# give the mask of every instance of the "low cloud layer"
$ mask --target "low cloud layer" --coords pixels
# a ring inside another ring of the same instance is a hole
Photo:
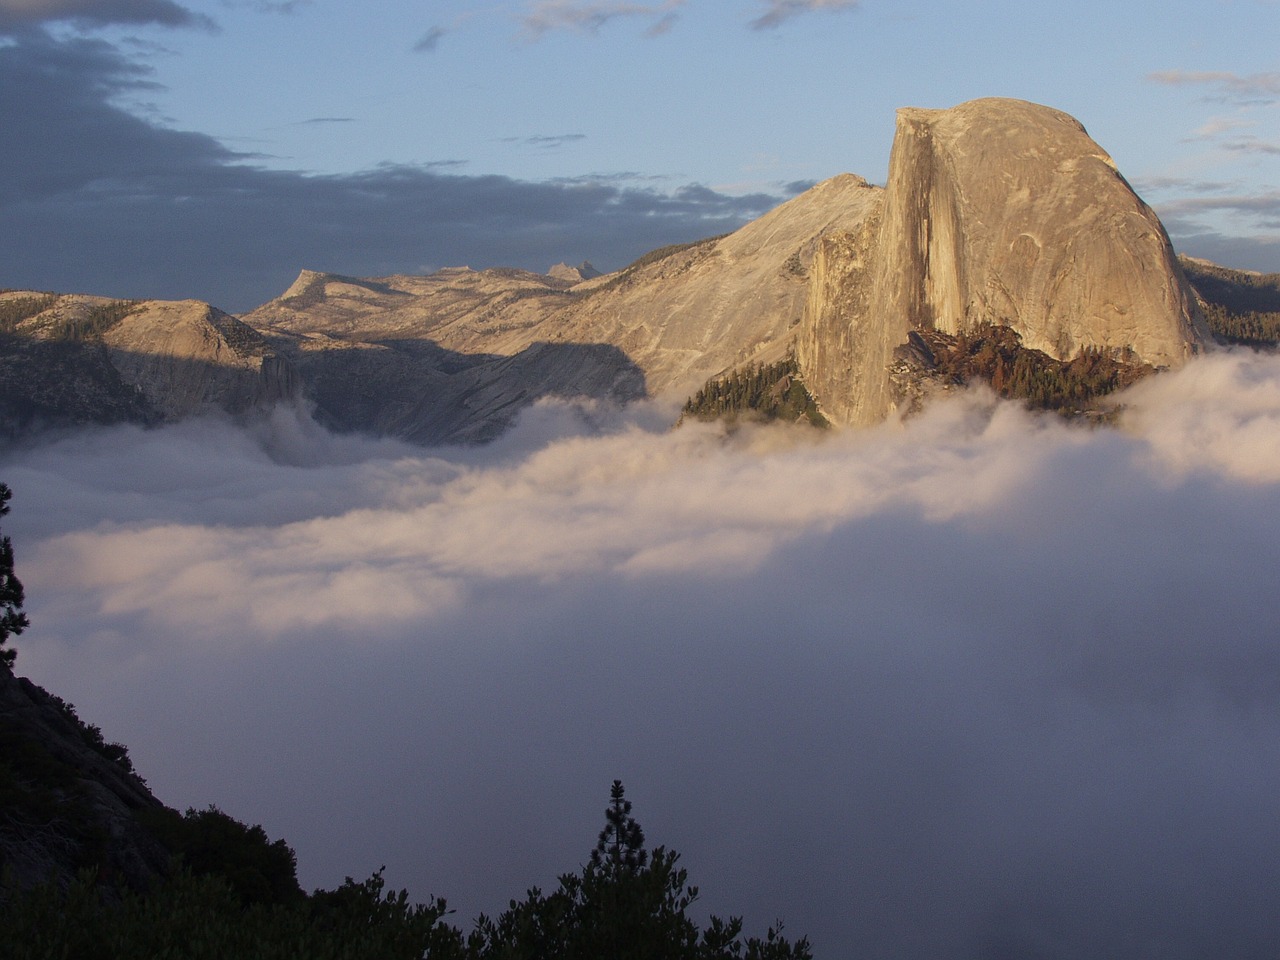
[[[622,778],[651,841],[679,849],[708,911],[742,913],[753,931],[782,916],[792,934],[810,933],[819,957],[1271,957],[1280,928],[1269,893],[1280,883],[1280,655],[1275,624],[1274,573],[1280,561],[1280,359],[1221,352],[1131,390],[1120,430],[1091,430],[1032,415],[975,391],[905,424],[819,436],[771,430],[664,429],[669,410],[539,406],[490,448],[429,450],[329,434],[285,411],[247,431],[209,421],[156,431],[104,429],[5,454],[0,475],[14,490],[11,532],[34,626],[19,639],[19,666],[123,742],[160,796],[173,805],[216,803],[296,845],[304,883],[327,886],[386,864],[390,882],[448,898],[462,922],[582,863],[595,839],[611,779]]]

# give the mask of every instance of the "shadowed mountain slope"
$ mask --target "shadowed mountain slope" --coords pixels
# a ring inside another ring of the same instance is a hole
[[[0,294],[0,429],[11,438],[37,429],[126,422],[153,424],[215,410],[236,415],[295,396],[298,389],[293,370],[256,331],[231,316],[199,301],[123,301],[99,297],[8,291]]]

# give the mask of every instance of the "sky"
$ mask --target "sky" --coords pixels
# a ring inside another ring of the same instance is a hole
[[[679,850],[704,912],[742,915],[751,934],[782,918],[793,936],[810,935],[818,957],[908,960],[1135,957],[1272,960],[1280,934],[1280,649],[1276,643],[1275,571],[1280,568],[1280,357],[1223,349],[1130,389],[1118,428],[1095,429],[1028,412],[979,388],[878,428],[829,432],[692,425],[670,430],[672,410],[642,403],[621,411],[544,401],[489,447],[428,449],[322,431],[303,412],[280,408],[248,429],[211,419],[157,429],[99,428],[2,451],[0,474],[15,492],[3,532],[12,536],[32,627],[15,640],[18,670],[67,699],[129,753],[157,796],[179,808],[212,804],[293,844],[307,889],[376,871],[418,899],[445,896],[461,926],[584,864],[601,826],[611,780],[621,778],[649,841]]]
[[[239,313],[282,293],[302,268],[365,276],[426,272],[444,266],[516,266],[541,271],[560,261],[615,270],[650,249],[732,230],[813,183],[846,171],[884,182],[897,106],[945,107],[981,96],[1011,96],[1044,103],[1076,115],[1162,217],[1180,251],[1241,268],[1280,271],[1280,6],[1276,0],[1139,0],[1126,4],[881,0],[552,0],[341,3],[301,0],[0,0],[0,286],[142,298],[199,298]]]

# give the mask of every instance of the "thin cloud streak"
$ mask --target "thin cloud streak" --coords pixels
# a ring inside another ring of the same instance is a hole
[[[1148,80],[1159,84],[1173,86],[1205,86],[1216,89],[1220,94],[1234,99],[1255,100],[1260,98],[1265,102],[1273,102],[1280,94],[1280,72],[1259,73],[1242,76],[1232,72],[1222,71],[1192,71],[1176,69],[1153,72],[1147,75]]]
[[[660,3],[634,3],[621,0],[537,0],[528,6],[521,19],[525,36],[532,40],[537,40],[549,32],[566,29],[594,34],[614,20],[636,18],[653,20],[653,23],[645,35],[656,36],[669,31],[679,10],[685,6],[686,0],[666,0]]]
[[[251,9],[261,13],[284,15],[288,16],[296,14],[301,10],[312,5],[315,0],[221,0],[225,4],[232,7],[239,7]]]
[[[785,22],[801,15],[813,12],[840,12],[856,10],[860,5],[860,0],[761,0],[768,8],[763,14],[750,22],[750,26],[755,30],[775,29]]]
[[[1280,217],[1280,191],[1256,195],[1216,195],[1169,200],[1158,205],[1158,210],[1172,219],[1216,212],[1225,212],[1249,217],[1268,227],[1275,228]]]
[[[1269,155],[1275,156],[1280,154],[1280,143],[1269,142],[1256,137],[1249,136],[1235,139],[1223,143],[1223,148],[1231,151],[1243,153]]]
[[[1269,958],[1280,925],[1266,897],[1279,881],[1280,655],[1275,644],[1272,578],[1280,555],[1280,359],[1222,351],[1128,392],[1120,429],[1083,429],[969,392],[906,423],[822,436],[769,429],[663,428],[672,411],[540,405],[491,448],[430,450],[327,433],[287,410],[245,432],[217,422],[84,433],[4,455],[0,469],[16,496],[5,530],[13,536],[32,614],[17,663],[123,742],[161,797],[175,805],[216,803],[297,845],[304,883],[328,885],[386,863],[389,882],[448,897],[461,923],[578,864],[592,843],[607,782],[621,776],[650,838],[681,850],[708,911],[744,913],[751,928],[783,916],[792,934],[811,933],[822,957],[1129,956],[1158,945],[1163,956]]]
[[[503,142],[510,143],[517,143],[529,146],[545,148],[555,148],[567,144],[587,139],[586,134],[574,133],[572,134],[548,135],[536,135],[525,137],[509,137],[503,138]]]
[[[437,25],[428,29],[426,33],[415,43],[412,49],[416,52],[436,52],[440,42],[450,31],[441,26]]]

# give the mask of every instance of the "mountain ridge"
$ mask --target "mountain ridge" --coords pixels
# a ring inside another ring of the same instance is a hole
[[[1211,341],[1200,299],[1191,290],[1162,225],[1079,122],[1058,110],[1024,101],[989,98],[942,110],[905,108],[899,112],[887,184],[880,188],[851,173],[827,179],[731,234],[659,249],[610,274],[586,278],[587,269],[558,264],[545,274],[510,268],[447,268],[431,274],[359,278],[304,269],[280,296],[235,319],[197,301],[146,301],[93,337],[81,353],[107,365],[136,400],[106,418],[169,421],[214,408],[238,417],[276,402],[306,402],[325,426],[430,444],[483,441],[499,434],[525,405],[549,396],[624,403],[647,396],[684,400],[713,378],[794,358],[797,371],[829,421],[864,425],[912,408],[919,396],[897,376],[913,331],[951,336],[986,325],[1008,328],[1025,347],[1062,363],[1091,350],[1158,368],[1178,366]],[[0,293],[0,307],[25,295]]]

